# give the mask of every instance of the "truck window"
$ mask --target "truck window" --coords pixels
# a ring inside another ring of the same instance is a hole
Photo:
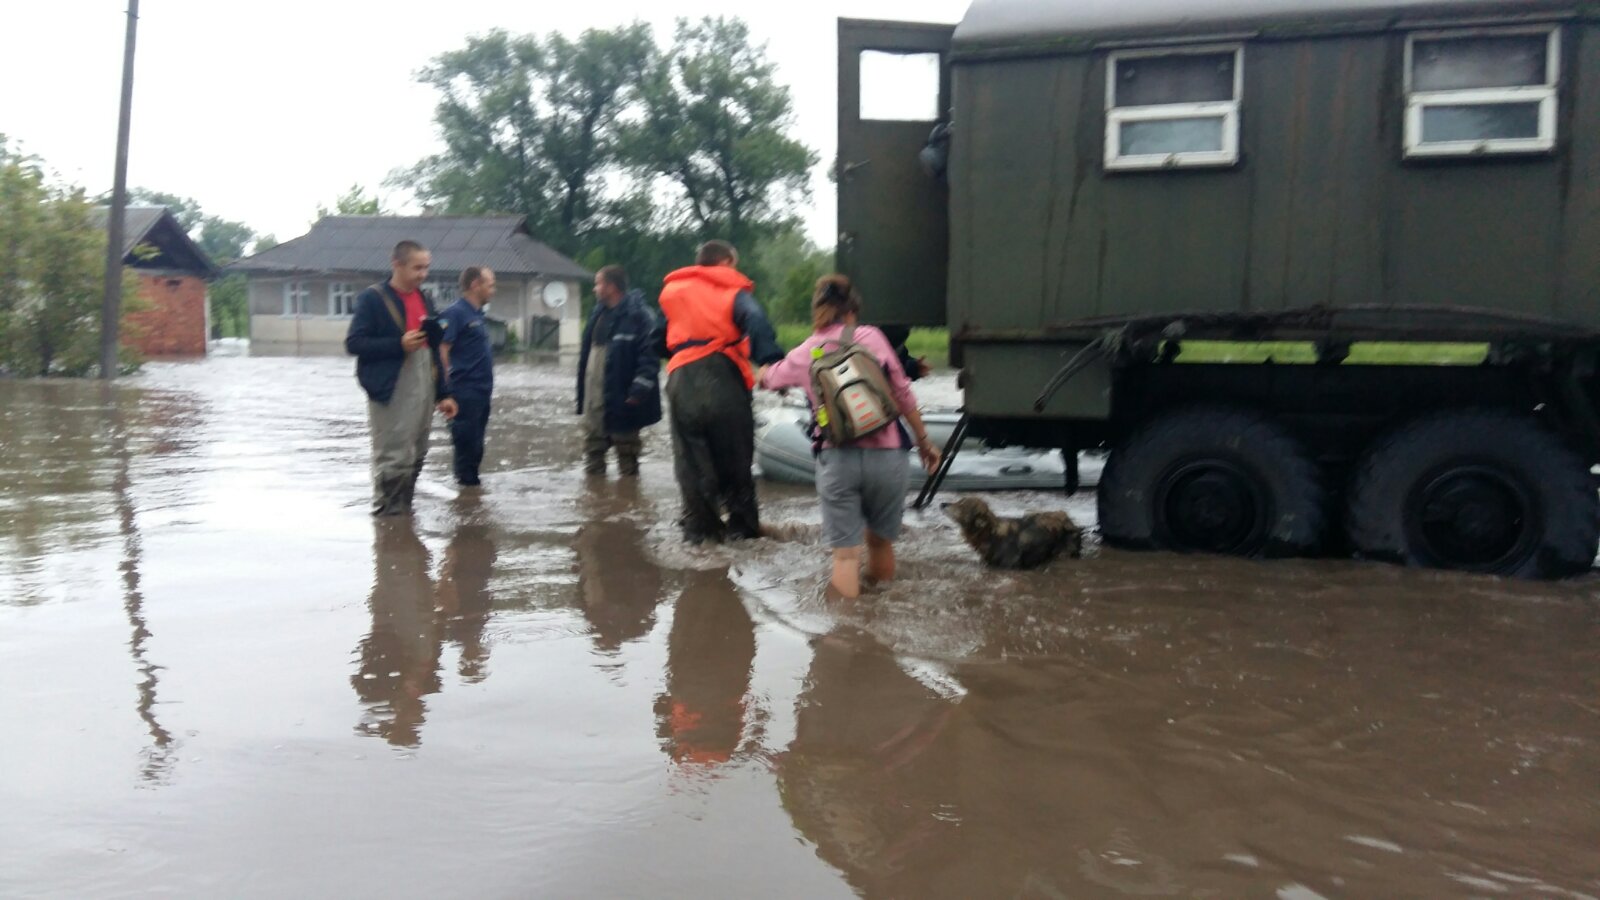
[[[1106,141],[1105,167],[1111,170],[1230,165],[1237,163],[1239,110],[1242,87],[1242,48],[1235,46],[1126,51],[1112,54],[1108,61]]]
[[[859,119],[866,121],[932,122],[939,119],[941,56],[936,53],[897,53],[869,50],[860,54],[860,96]]]
[[[1408,37],[1406,52],[1407,103],[1404,153],[1411,157],[1546,152],[1555,147],[1559,56],[1559,28],[1546,28],[1416,34]]]

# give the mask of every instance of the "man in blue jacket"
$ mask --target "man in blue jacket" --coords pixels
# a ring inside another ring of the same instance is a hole
[[[660,361],[657,348],[660,338],[661,322],[646,305],[641,291],[629,290],[626,272],[620,265],[608,265],[597,272],[594,283],[596,303],[583,332],[577,376],[577,413],[583,417],[585,474],[605,475],[607,450],[615,447],[620,475],[637,476],[641,449],[640,429],[659,422],[662,416],[659,388]]]
[[[458,411],[450,424],[454,453],[454,472],[457,483],[465,487],[477,486],[490,411],[493,382],[492,349],[484,310],[496,292],[496,274],[489,268],[470,266],[462,271],[460,278],[461,297],[440,316],[443,331],[440,352],[452,398],[456,400]]]
[[[358,296],[345,343],[347,352],[357,357],[357,380],[368,396],[374,515],[401,515],[410,513],[417,479],[425,461],[435,406],[448,420],[457,414],[456,402],[452,399],[438,355],[438,341],[425,331],[424,320],[435,330],[433,301],[421,290],[431,267],[431,254],[417,242],[407,240],[395,245],[391,261],[391,276],[386,282],[370,286]]]

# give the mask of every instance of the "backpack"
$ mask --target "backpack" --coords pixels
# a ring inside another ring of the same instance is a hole
[[[867,436],[899,420],[900,412],[881,364],[867,348],[853,341],[855,325],[846,325],[835,350],[825,352],[822,347],[813,348],[810,369],[811,386],[819,404],[814,414],[818,431],[835,446],[841,446]]]

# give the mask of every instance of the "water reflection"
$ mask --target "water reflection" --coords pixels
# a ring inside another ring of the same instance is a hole
[[[459,523],[445,550],[437,592],[436,610],[442,624],[443,638],[459,647],[458,675],[468,683],[478,683],[486,677],[489,649],[484,638],[485,628],[493,612],[494,596],[490,588],[490,580],[497,557],[497,549],[491,524],[473,519],[481,505],[477,494],[471,492],[458,499],[455,507]]]
[[[675,606],[669,637],[665,693],[656,700],[657,732],[669,757],[681,766],[710,767],[730,761],[743,739],[750,705],[749,691],[756,644],[754,624],[726,570],[686,572],[686,581]]]
[[[585,500],[591,515],[579,530],[572,546],[578,559],[578,579],[581,608],[590,626],[595,647],[605,653],[615,653],[623,644],[646,636],[655,623],[655,609],[662,593],[662,572],[646,550],[646,530],[630,513],[636,510],[640,495],[636,478],[612,483],[590,482]]]
[[[368,706],[357,731],[382,738],[398,747],[417,747],[426,714],[426,696],[440,691],[441,630],[434,614],[434,587],[430,577],[430,553],[417,535],[411,518],[374,519],[374,580],[369,602],[372,619],[371,630],[359,645],[359,668],[351,680],[357,694]]]
[[[144,760],[141,775],[146,782],[158,784],[166,781],[177,757],[172,735],[155,716],[161,667],[150,661],[147,650],[151,635],[144,613],[144,596],[141,586],[142,543],[132,491],[132,456],[129,450],[128,424],[111,387],[103,386],[103,397],[108,414],[112,455],[116,462],[112,491],[122,549],[119,570],[121,577],[124,609],[131,631],[128,647],[139,674],[137,712],[151,736],[151,744],[142,753]]]
[[[844,628],[817,639],[805,689],[798,700],[795,738],[786,752],[776,757],[780,796],[798,831],[815,845],[819,856],[845,874],[852,885],[866,896],[927,896],[909,886],[937,887],[924,873],[952,864],[961,825],[958,771],[948,747],[940,744],[957,706],[907,673],[886,649],[859,633]]]

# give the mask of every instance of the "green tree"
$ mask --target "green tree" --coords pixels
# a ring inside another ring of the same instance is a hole
[[[101,303],[107,232],[93,219],[93,205],[81,189],[54,186],[45,179],[41,163],[0,137],[0,371],[18,375],[86,375],[94,372],[98,363]],[[137,301],[124,303],[124,312],[137,310]],[[124,293],[137,296],[132,277]]]
[[[737,19],[707,17],[695,23],[679,19],[674,46],[653,68],[643,84],[643,119],[629,130],[628,157],[635,170],[647,177],[661,176],[678,187],[684,216],[701,235],[728,238],[738,246],[784,225],[795,201],[808,195],[807,178],[817,159],[815,152],[785,134],[792,123],[792,106],[788,88],[776,82],[764,45],[753,45],[747,24]]]
[[[279,242],[273,234],[268,233],[257,237],[251,249],[252,255],[261,253],[278,246]]]
[[[384,212],[380,199],[375,195],[369,195],[361,185],[353,184],[348,190],[337,198],[331,210],[319,204],[316,211],[316,219],[320,220],[331,215],[380,215]]]
[[[10,322],[10,315],[23,303],[24,274],[32,237],[36,233],[46,197],[44,175],[38,160],[11,143],[4,135],[0,133],[0,343],[5,343],[4,332]]]
[[[412,189],[423,202],[447,212],[514,212],[527,216],[534,236],[567,253],[577,252],[604,212],[607,175],[618,163],[619,118],[635,99],[637,85],[659,53],[648,25],[637,23],[608,30],[586,30],[575,41],[557,33],[543,38],[497,31],[470,39],[465,48],[441,55],[419,77],[443,95],[434,117],[446,149],[396,177],[395,181]]]
[[[757,283],[757,296],[764,303],[770,317],[777,323],[809,323],[811,298],[816,280],[833,269],[832,254],[818,248],[808,239],[797,224],[789,223],[759,237],[744,255],[740,267]]]

